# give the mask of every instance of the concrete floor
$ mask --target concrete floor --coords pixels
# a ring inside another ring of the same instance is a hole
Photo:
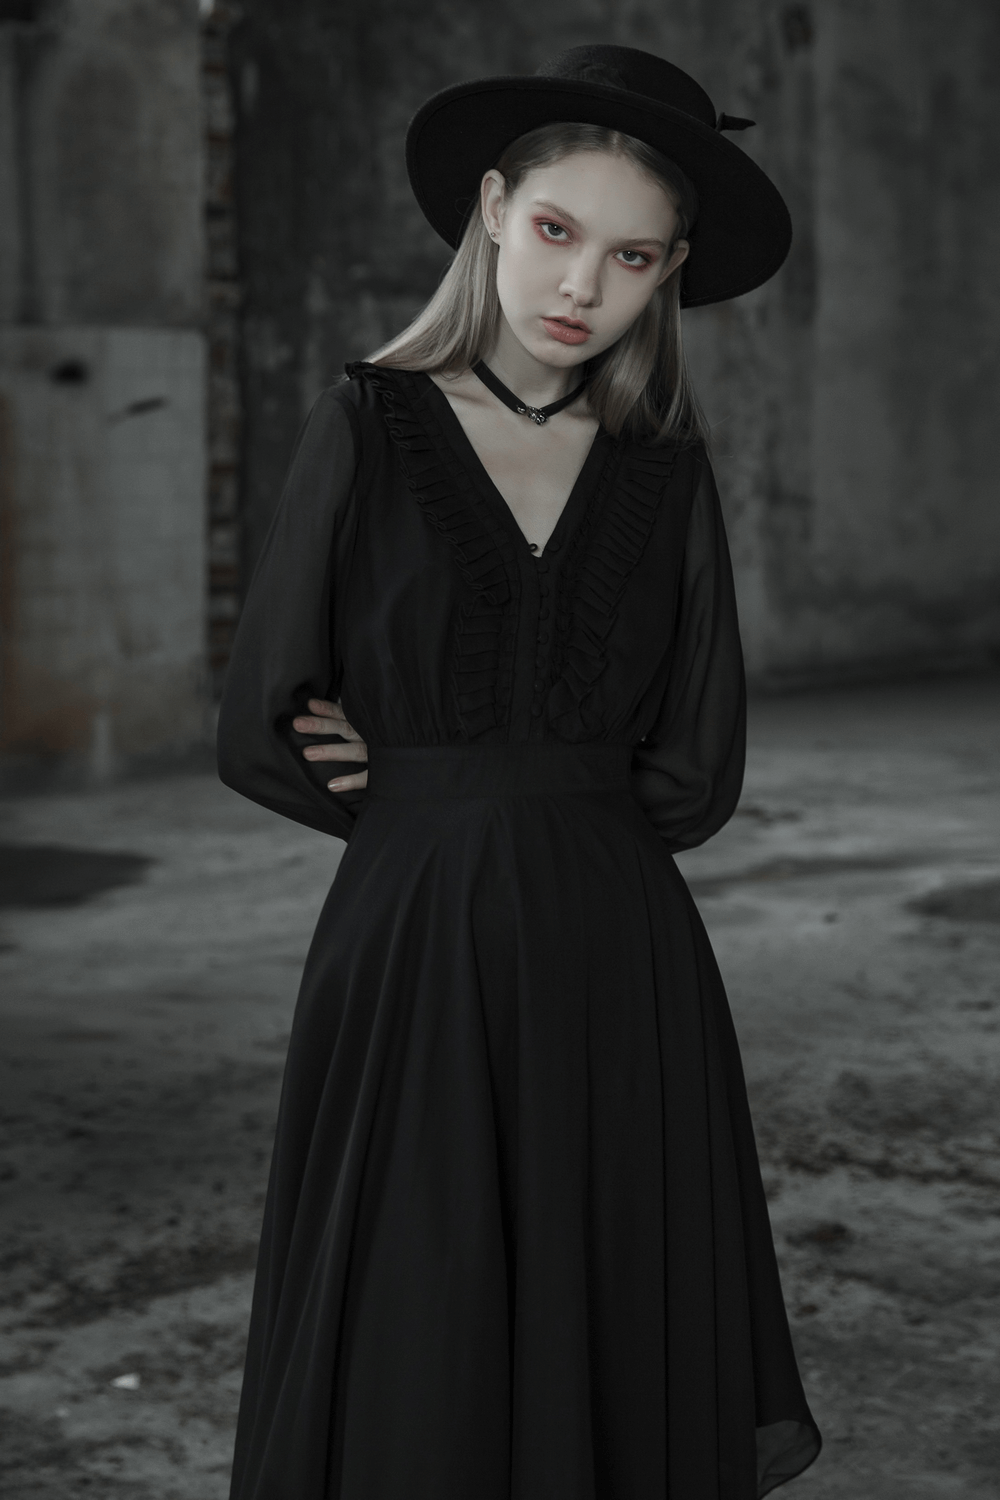
[[[757,702],[745,799],[728,829],[682,862],[711,930],[740,1030],[796,1344],[827,1448],[791,1492],[811,1500],[995,1500],[1000,1489],[1000,1188],[998,1058],[1000,987],[1000,682],[978,678]],[[106,862],[111,878],[132,879],[80,905],[7,907],[0,932],[3,1046],[1,1166],[4,1349],[0,1366],[0,1491],[10,1500],[84,1496],[138,1500],[224,1500],[254,1251],[284,1047],[300,964],[342,846],[257,809],[201,774],[0,803],[0,841],[142,855],[150,864]],[[29,870],[7,901],[40,899]]]

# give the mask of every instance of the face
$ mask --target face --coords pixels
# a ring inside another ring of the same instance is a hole
[[[613,344],[644,309],[657,287],[687,257],[687,241],[673,243],[678,221],[676,211],[663,188],[639,172],[626,158],[587,151],[527,172],[515,194],[505,199],[503,178],[495,170],[486,174],[482,187],[483,217],[499,246],[497,284],[501,308],[511,331],[528,353],[545,365],[565,368],[585,362]]]

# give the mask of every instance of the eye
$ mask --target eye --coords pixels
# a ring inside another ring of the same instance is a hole
[[[553,221],[538,221],[538,227],[544,238],[554,242],[565,243],[568,238],[568,232],[564,227]]]
[[[641,252],[630,249],[627,249],[617,252],[623,264],[632,268],[641,268],[646,265],[650,264],[651,257]]]

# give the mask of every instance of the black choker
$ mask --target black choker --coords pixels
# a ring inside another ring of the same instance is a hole
[[[526,415],[537,425],[541,426],[552,416],[558,413],[575,401],[587,386],[586,379],[571,392],[559,400],[541,408],[537,408],[524,403],[509,390],[488,367],[485,362],[481,361],[472,367],[472,371],[503,404],[516,413]]]

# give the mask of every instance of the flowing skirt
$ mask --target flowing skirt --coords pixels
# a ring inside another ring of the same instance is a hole
[[[369,792],[329,895],[308,956],[290,1044],[261,1246],[233,1481],[233,1500],[753,1500],[804,1469],[820,1447],[792,1354],[737,1046],[723,985],[700,918],[676,866],[629,791],[626,747],[545,745],[371,751]]]

